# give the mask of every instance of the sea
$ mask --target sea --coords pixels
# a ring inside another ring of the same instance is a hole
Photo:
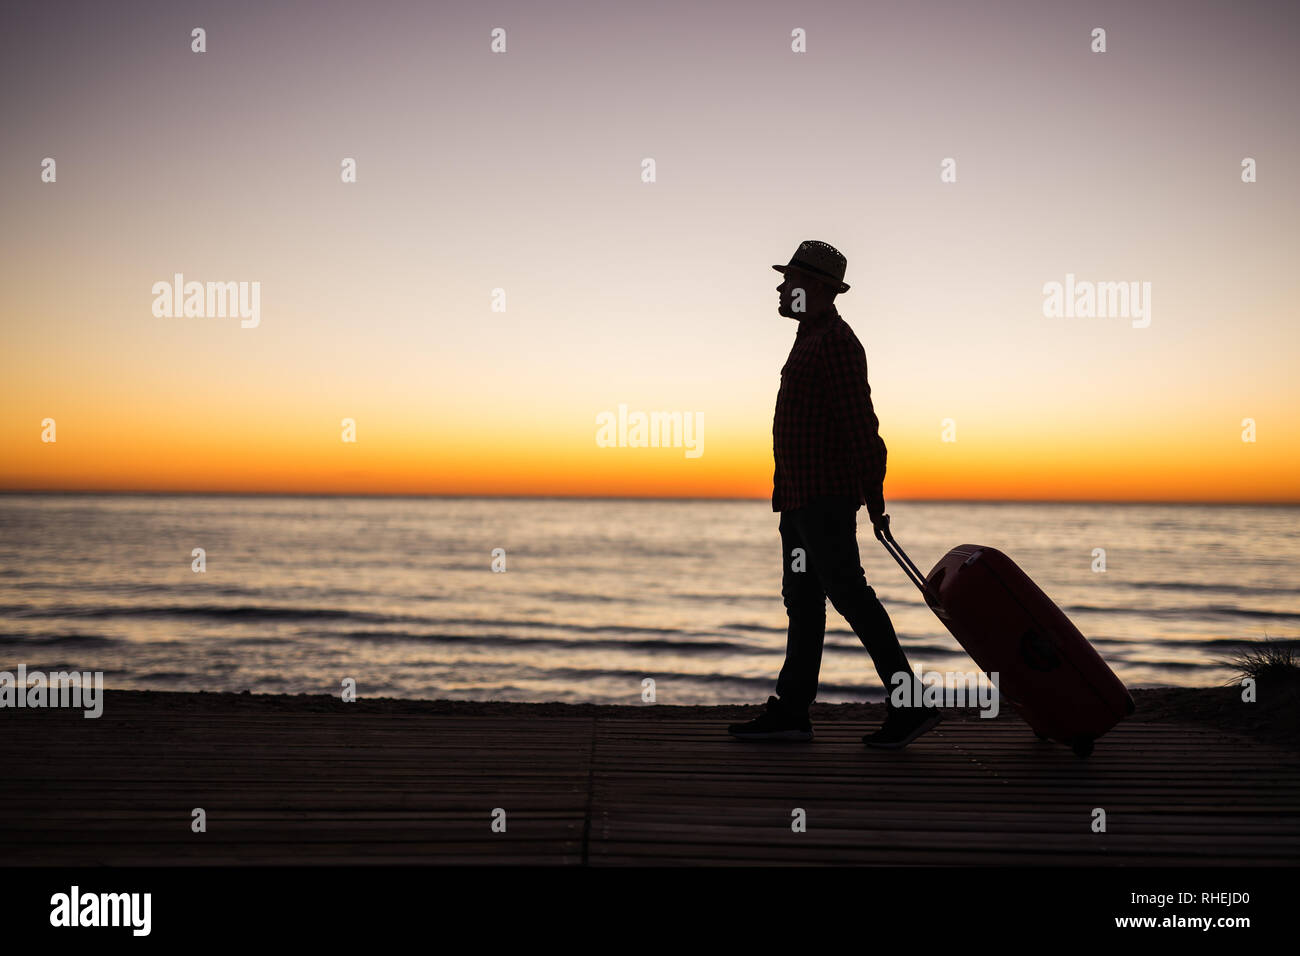
[[[668,500],[0,494],[0,670],[103,672],[108,688],[338,695],[351,680],[359,697],[643,704],[649,687],[660,704],[761,703],[773,690],[786,646],[778,517],[764,501]],[[1225,661],[1253,642],[1300,638],[1300,508],[1264,506],[891,501],[891,526],[897,540],[926,572],[951,547],[970,542],[1004,550],[1057,602],[1128,686],[1213,686],[1234,678]],[[862,564],[917,671],[978,671],[872,534],[863,510],[859,538]],[[879,701],[884,694],[866,651],[829,604],[819,701]]]

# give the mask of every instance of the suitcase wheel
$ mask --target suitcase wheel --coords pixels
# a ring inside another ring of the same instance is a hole
[[[1080,757],[1087,757],[1093,752],[1095,744],[1095,739],[1090,737],[1075,737],[1070,743],[1073,752]]]

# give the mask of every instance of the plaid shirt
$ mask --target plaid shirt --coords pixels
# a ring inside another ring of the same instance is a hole
[[[783,372],[774,415],[773,442],[775,465],[772,505],[774,511],[794,510],[824,495],[848,495],[872,511],[883,510],[883,483],[886,467],[886,447],[878,432],[878,420],[871,401],[864,350],[854,333],[832,306],[824,315],[802,319]]]

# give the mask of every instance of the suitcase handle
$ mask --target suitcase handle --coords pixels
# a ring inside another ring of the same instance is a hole
[[[937,595],[929,585],[925,576],[896,541],[889,529],[889,515],[885,515],[881,525],[875,528],[875,535],[910,580],[921,592],[928,606],[943,618],[944,616],[942,606]]]

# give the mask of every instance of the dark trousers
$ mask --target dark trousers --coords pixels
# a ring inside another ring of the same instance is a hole
[[[786,656],[775,691],[784,705],[803,713],[816,697],[824,640],[827,596],[837,612],[843,616],[870,654],[886,692],[886,700],[898,684],[895,673],[913,674],[888,614],[866,579],[860,561],[856,535],[856,503],[849,498],[820,498],[799,509],[782,512],[780,522],[783,567],[782,594],[789,621]],[[794,570],[799,566],[795,549],[803,549],[803,571]]]

